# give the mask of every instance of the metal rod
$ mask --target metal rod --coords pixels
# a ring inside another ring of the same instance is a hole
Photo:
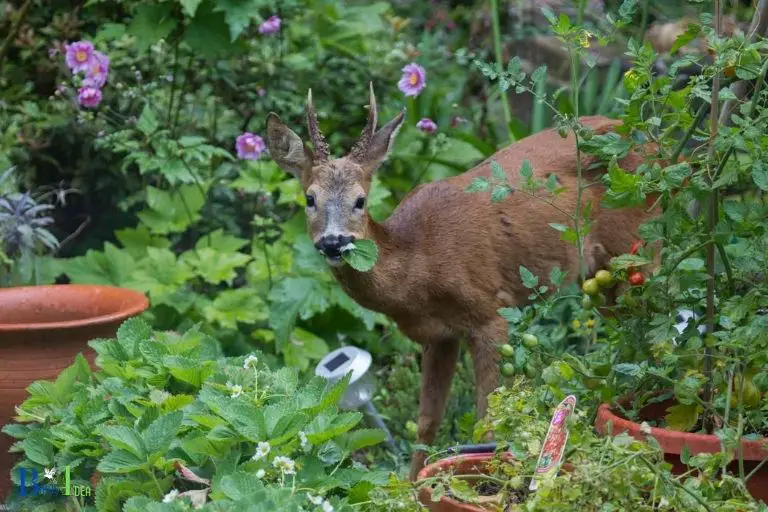
[[[364,408],[370,421],[374,424],[375,427],[385,431],[387,438],[385,441],[386,446],[394,453],[399,454],[400,452],[395,443],[392,435],[373,404],[371,400],[365,404]]]

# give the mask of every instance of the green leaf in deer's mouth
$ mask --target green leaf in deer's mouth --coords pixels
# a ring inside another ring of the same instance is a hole
[[[373,267],[377,260],[378,256],[378,246],[371,240],[366,240],[358,240],[348,246],[342,250],[342,259],[356,270],[363,272],[367,272]]]

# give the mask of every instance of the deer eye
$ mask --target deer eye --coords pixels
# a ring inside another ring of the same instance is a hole
[[[360,196],[356,201],[355,206],[356,209],[363,209],[365,205],[365,197]]]
[[[314,196],[308,194],[308,195],[305,196],[306,202],[307,207],[311,207],[310,208],[315,206],[315,200]]]

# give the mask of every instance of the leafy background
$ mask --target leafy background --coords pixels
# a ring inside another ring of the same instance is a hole
[[[291,367],[305,379],[322,355],[345,343],[371,350],[380,384],[375,401],[403,449],[413,441],[420,350],[386,318],[360,307],[340,290],[304,232],[303,194],[298,184],[266,157],[256,161],[236,159],[235,138],[246,131],[264,135],[266,114],[274,110],[303,137],[306,133],[303,114],[306,91],[312,87],[323,130],[336,156],[351,146],[365,122],[368,82],[374,82],[382,121],[408,106],[408,118],[386,167],[376,176],[368,206],[374,219],[385,219],[413,186],[462,172],[513,140],[555,124],[554,115],[535,101],[530,91],[496,87],[472,61],[494,62],[496,46],[506,58],[519,54],[524,69],[549,64],[547,79],[537,81],[538,92],[552,93],[565,87],[568,69],[540,38],[550,33],[529,1],[500,2],[502,36],[495,41],[488,1],[381,2],[222,0],[137,1],[91,0],[84,2],[57,0],[50,2],[2,2],[2,33],[9,33],[25,7],[25,17],[3,57],[0,82],[0,170],[13,168],[19,189],[43,191],[56,202],[49,229],[62,243],[50,253],[26,255],[1,267],[3,284],[66,282],[118,285],[147,292],[152,304],[145,318],[156,329],[184,332],[196,326],[221,344],[224,355],[239,356],[258,350],[269,368]],[[624,73],[630,62],[647,57],[639,47],[626,48],[627,37],[644,37],[650,23],[707,10],[709,2],[645,1],[614,46],[598,50],[583,80],[578,113],[616,115],[635,89]],[[99,109],[81,109],[73,98],[73,79],[64,64],[62,43],[88,39],[111,58],[110,74]],[[475,416],[471,366],[465,355],[454,383],[447,416],[436,445],[471,439]],[[576,306],[564,301],[547,309],[551,343],[582,340],[584,332],[571,327]],[[406,98],[396,87],[403,65],[416,61],[427,70],[427,87],[417,98]],[[600,26],[600,12],[618,12],[621,1],[591,2],[585,23]],[[278,34],[259,34],[258,26],[273,14],[283,21]],[[532,372],[530,350],[516,349],[517,369]],[[434,120],[439,128],[435,136],[419,131],[415,123],[424,116]],[[576,111],[568,94],[558,94],[555,105],[565,114]],[[561,365],[543,376],[553,382],[574,372]],[[573,3],[550,1],[551,8],[576,13]],[[748,4],[733,11],[743,18]]]

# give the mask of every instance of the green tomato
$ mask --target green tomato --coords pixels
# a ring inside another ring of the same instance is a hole
[[[599,286],[602,288],[610,287],[613,283],[613,278],[611,272],[603,269],[598,271],[595,275],[595,278]]]
[[[744,407],[747,409],[754,409],[760,406],[762,394],[756,385],[752,382],[752,378],[746,376],[743,380],[744,385],[743,398]],[[742,379],[737,376],[734,379],[734,389],[732,394],[731,405],[732,408],[737,407],[740,390],[740,384]]]
[[[596,296],[599,292],[599,286],[597,280],[593,278],[590,278],[585,281],[582,286],[582,290],[589,296]]]
[[[586,310],[592,309],[596,306],[591,296],[585,294],[582,298],[581,303],[583,309],[588,309]]]
[[[499,350],[503,357],[509,358],[514,356],[514,351],[515,353],[514,347],[513,347],[509,344],[504,344],[500,346]]]
[[[504,376],[509,377],[513,376],[515,373],[515,368],[513,364],[511,363],[505,363],[501,368],[501,372]]]
[[[526,377],[530,379],[534,379],[538,374],[538,372],[536,368],[533,364],[529,363],[525,366],[524,372]]]
[[[538,345],[538,338],[534,335],[527,333],[522,336],[522,341],[524,345],[528,348],[532,348]]]

